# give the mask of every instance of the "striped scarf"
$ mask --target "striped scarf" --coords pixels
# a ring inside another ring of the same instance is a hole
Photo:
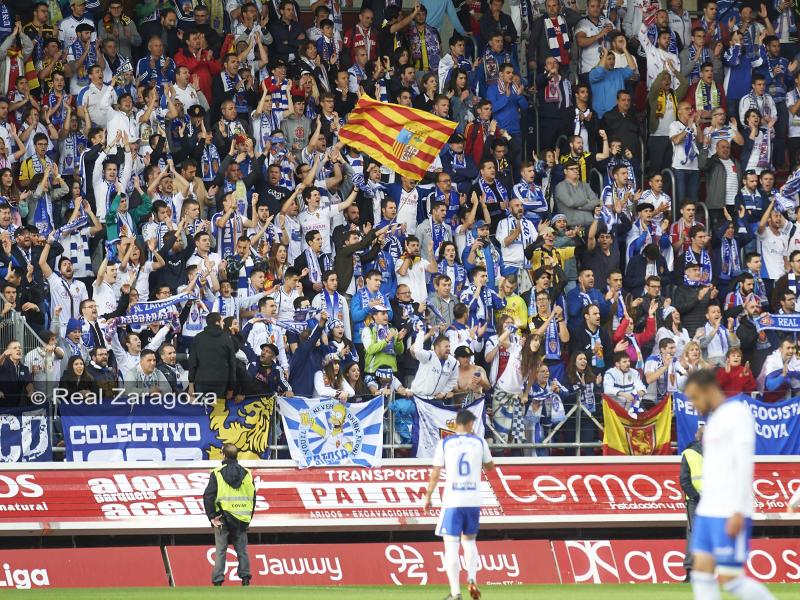
[[[568,57],[571,46],[569,35],[569,29],[563,17],[559,14],[556,19],[559,32],[557,32],[552,18],[547,18],[543,21],[547,24],[546,31],[550,53],[560,64],[562,61],[562,53],[565,53]]]
[[[773,21],[774,25],[775,36],[780,39],[784,32],[785,31],[789,33],[796,33],[797,29],[794,9],[790,7],[781,12],[776,20]],[[776,10],[778,10],[782,0],[773,0],[773,4]],[[784,30],[784,27],[788,28]]]
[[[700,52],[700,58],[698,61],[691,63],[694,65],[689,75],[690,83],[698,80],[700,75],[700,67],[703,63],[711,61],[711,55],[708,48],[703,47]],[[690,61],[693,61],[697,55],[697,50],[693,43],[689,48]]]
[[[697,84],[695,94],[695,105],[701,110],[710,111],[721,106],[721,99],[718,86],[714,83],[709,84],[703,81],[699,81]]]

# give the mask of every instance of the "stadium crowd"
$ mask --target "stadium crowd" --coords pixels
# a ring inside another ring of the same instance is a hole
[[[83,395],[122,386],[133,392],[212,392],[221,397],[276,393],[350,401],[386,393],[402,441],[408,441],[414,397],[465,402],[489,393],[492,437],[500,443],[538,439],[578,402],[597,415],[602,392],[635,415],[681,387],[687,374],[714,367],[727,392],[760,390],[773,401],[800,389],[797,332],[758,331],[754,319],[762,312],[795,314],[800,272],[800,231],[796,225],[800,140],[800,73],[794,4],[706,1],[695,19],[675,0],[665,9],[645,0],[589,1],[584,10],[567,0],[472,1],[425,0],[407,10],[392,2],[364,2],[352,27],[344,28],[340,2],[319,0],[303,16],[296,1],[145,2],[128,11],[120,0],[27,3],[9,0],[0,5],[0,262],[4,320],[19,313],[42,340],[34,349],[11,340],[0,358],[0,403],[23,404],[33,391],[61,387]],[[338,140],[361,94],[436,114],[459,125],[422,180],[410,180]],[[136,305],[150,301],[175,305],[178,312],[157,322],[136,321]],[[456,32],[446,41],[438,34],[446,15]],[[603,189],[592,189],[594,171],[602,175]],[[585,418],[584,442],[597,434]]]

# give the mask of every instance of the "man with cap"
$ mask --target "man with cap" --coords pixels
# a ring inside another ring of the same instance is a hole
[[[468,345],[461,345],[455,349],[453,354],[457,361],[458,365],[458,378],[454,393],[459,394],[465,394],[467,400],[471,397],[476,398],[481,396],[492,387],[484,369],[473,362],[474,352]]]
[[[397,372],[397,359],[404,351],[404,345],[403,340],[408,332],[405,328],[398,330],[391,327],[389,321],[389,308],[381,304],[375,304],[370,310],[372,322],[361,329],[361,342],[364,348],[365,358],[365,373],[375,373],[379,367],[388,367]]]
[[[688,332],[695,332],[706,324],[706,314],[709,304],[716,301],[718,293],[717,289],[709,283],[705,283],[702,278],[700,265],[693,260],[685,264],[682,284],[677,285],[674,293],[672,306],[680,313],[683,326]]]
[[[122,55],[128,58],[134,57],[133,49],[138,49],[142,43],[142,39],[133,20],[123,13],[123,4],[122,0],[111,0],[108,5],[108,12],[102,21],[103,26],[100,28],[99,36],[102,41],[109,39],[115,40]]]
[[[84,24],[92,26],[92,31],[94,31],[93,23],[91,19],[87,17],[87,13],[86,0],[70,0],[72,14],[63,19],[59,25],[59,40],[64,48],[70,48],[78,37],[76,30],[79,24]],[[91,37],[91,42],[97,38],[94,32]]]
[[[652,203],[639,201],[635,207],[639,217],[633,223],[627,234],[626,241],[628,262],[634,256],[641,253],[645,247],[651,244],[657,244],[662,251],[667,251],[672,245],[668,234],[669,224],[668,219],[662,219],[660,228],[653,222],[653,215],[655,208]]]
[[[275,362],[279,354],[279,348],[273,343],[266,342],[260,345],[260,354],[257,360],[251,362],[248,367],[248,378],[246,391],[248,395],[252,394],[269,396],[276,395],[291,397],[293,393],[284,368]]]
[[[96,38],[94,26],[89,23],[79,23],[75,29],[76,39],[69,46],[65,46],[67,51],[68,71],[71,75],[70,92],[75,95],[79,94],[82,89],[90,84],[88,72],[95,64],[105,68],[105,61]]]
[[[60,328],[63,328],[65,334],[59,337],[58,343],[58,347],[63,350],[64,354],[61,364],[62,366],[62,372],[66,367],[70,357],[75,356],[81,356],[87,365],[90,359],[90,349],[85,343],[82,336],[82,328],[80,320],[76,318],[71,318],[66,321],[66,325],[62,325],[59,319],[60,315],[56,315],[54,322],[59,324]]]

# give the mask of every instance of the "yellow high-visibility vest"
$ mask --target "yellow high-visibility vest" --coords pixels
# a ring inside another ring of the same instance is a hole
[[[702,486],[703,456],[700,452],[690,448],[688,448],[683,451],[682,455],[686,458],[690,471],[692,484],[700,494],[702,491]]]
[[[255,489],[252,475],[249,470],[245,469],[247,473],[241,484],[238,488],[234,488],[225,481],[221,474],[222,467],[213,470],[217,483],[217,497],[215,503],[218,508],[245,523],[250,523],[254,507],[254,493]]]

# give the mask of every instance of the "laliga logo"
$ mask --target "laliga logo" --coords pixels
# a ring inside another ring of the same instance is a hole
[[[575,583],[583,583],[589,581],[596,583],[604,582],[601,575],[601,570],[613,575],[615,581],[619,581],[619,574],[610,541],[566,541],[565,545],[569,557]],[[601,558],[601,551],[604,552]]]
[[[404,544],[402,546],[394,545],[388,545],[385,551],[385,556],[388,561],[397,567],[396,573],[391,573],[390,577],[396,585],[404,585],[403,581],[398,578],[396,574],[405,574],[406,579],[418,579],[418,585],[426,585],[428,580],[428,576],[424,569],[425,563],[424,559],[418,551],[412,546]]]

